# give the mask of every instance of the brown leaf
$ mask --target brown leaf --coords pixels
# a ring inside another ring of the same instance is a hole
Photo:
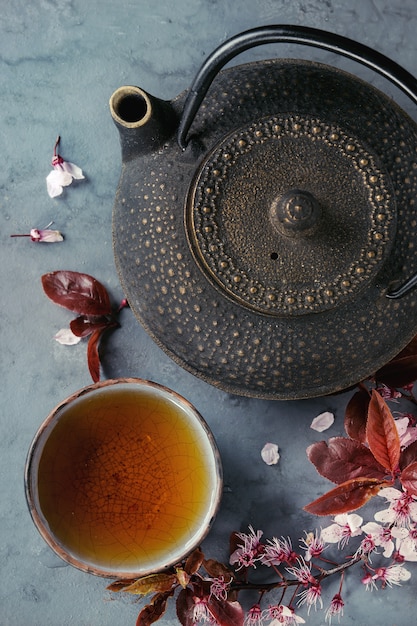
[[[233,577],[233,572],[226,566],[224,564],[213,559],[203,560],[203,565],[210,577],[215,578],[223,577],[226,582],[230,581]]]
[[[408,493],[414,496],[417,496],[417,460],[407,466],[401,473],[401,481],[403,488],[407,490]]]
[[[55,271],[42,276],[42,282],[43,288],[47,296],[55,303],[77,313],[84,315],[107,315],[111,313],[111,305],[109,296],[107,291],[103,285],[93,277],[87,274],[70,271]]]
[[[191,575],[197,572],[201,565],[204,559],[204,555],[200,548],[197,548],[189,555],[184,565],[184,569],[187,574]]]
[[[387,473],[384,469],[377,461],[369,449],[365,446],[357,441],[343,437],[333,437],[326,441],[317,442],[311,445],[307,449],[307,455],[309,459],[315,466],[319,474],[337,484],[341,484],[347,480],[360,477],[375,478],[381,480],[385,478]]]
[[[152,599],[150,604],[146,605],[139,614],[136,622],[136,626],[148,626],[153,623],[160,619],[165,612],[167,602],[170,596],[174,593],[172,591],[165,593],[159,593],[155,595]]]
[[[156,573],[145,576],[135,580],[135,581],[122,589],[122,591],[132,594],[142,596],[157,592],[165,592],[171,590],[174,584],[177,583],[177,577],[175,574],[161,573]]]
[[[371,498],[376,495],[383,486],[390,485],[390,483],[376,479],[363,477],[365,478],[356,478],[343,483],[304,507],[305,511],[319,516],[334,515],[353,511],[361,507]]]
[[[351,398],[347,405],[345,414],[344,423],[346,433],[351,438],[362,443],[366,443],[366,425],[368,414],[368,410],[370,399],[369,393],[364,389],[359,389]]]
[[[405,469],[408,465],[417,460],[417,441],[414,441],[401,452],[400,457],[399,465],[401,470]]]
[[[393,473],[398,469],[400,454],[400,441],[395,421],[387,404],[377,391],[372,390],[372,394],[368,414],[368,418],[366,430],[367,439],[371,452],[380,464],[390,472]]]

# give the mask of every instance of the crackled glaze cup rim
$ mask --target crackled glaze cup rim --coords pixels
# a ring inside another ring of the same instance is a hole
[[[73,393],[53,408],[37,430],[31,443],[26,460],[24,481],[26,499],[31,517],[37,529],[45,541],[56,554],[67,563],[81,570],[94,575],[110,578],[134,578],[163,570],[180,562],[199,546],[209,531],[220,506],[223,486],[223,475],[220,454],[212,432],[205,420],[196,408],[185,398],[173,390],[159,383],[139,378],[118,378],[103,381],[87,386]],[[105,396],[106,392],[115,388],[121,390],[126,389],[130,391],[152,393],[157,397],[173,402],[187,422],[209,458],[210,483],[212,487],[210,497],[208,498],[203,521],[183,543],[169,548],[165,553],[148,564],[141,562],[136,567],[122,568],[124,567],[105,566],[101,563],[95,563],[93,559],[85,559],[76,554],[57,537],[50,527],[41,509],[37,485],[39,462],[46,443],[55,426],[68,407],[89,398],[92,394]]]

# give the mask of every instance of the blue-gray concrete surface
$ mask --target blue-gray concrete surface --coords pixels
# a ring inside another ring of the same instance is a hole
[[[56,331],[70,322],[71,314],[49,302],[41,289],[40,276],[48,271],[69,269],[92,274],[108,288],[115,302],[123,298],[113,259],[111,237],[112,206],[120,170],[119,139],[109,114],[108,101],[113,91],[124,84],[135,84],[160,97],[169,99],[188,87],[202,61],[220,42],[240,31],[263,24],[288,23],[314,26],[346,35],[383,52],[417,76],[417,6],[413,0],[186,0],[116,0],[0,0],[0,284],[2,301],[0,319],[1,376],[0,441],[0,626],[124,626],[135,623],[139,604],[127,598],[115,598],[105,591],[106,582],[65,565],[48,549],[32,523],[24,500],[23,477],[26,453],[34,433],[51,408],[74,391],[90,383],[86,362],[86,345],[61,346],[52,339]],[[306,459],[305,446],[324,437],[308,428],[313,417],[326,409],[335,413],[337,421],[325,435],[338,435],[343,433],[343,410],[349,395],[295,402],[273,402],[231,396],[208,385],[179,368],[147,336],[129,310],[122,311],[121,326],[104,343],[103,377],[137,376],[161,382],[187,397],[203,414],[215,434],[224,462],[225,491],[219,515],[203,547],[209,556],[227,560],[228,535],[233,530],[244,530],[249,523],[269,536],[291,535],[294,542],[317,523],[301,507],[328,488]],[[360,573],[351,571],[345,580],[345,626],[404,626],[415,622],[417,573],[399,589],[367,593],[360,586]],[[61,155],[83,168],[87,179],[66,189],[61,197],[51,199],[46,193],[45,177],[49,172],[53,144],[58,133],[62,136]],[[346,67],[349,63],[328,53],[283,45],[258,48],[241,56],[239,62],[271,56],[303,56]],[[65,236],[64,243],[39,245],[10,235],[44,227],[51,221]],[[267,468],[259,454],[266,440],[280,445],[281,457],[279,465]],[[371,75],[370,80],[395,96],[417,120],[415,106]],[[324,614],[312,612],[306,622],[314,626],[324,625]],[[171,609],[163,619],[163,624],[176,624],[175,614]],[[328,601],[336,590],[336,582],[325,590]],[[370,75],[361,68],[356,68],[359,75]]]

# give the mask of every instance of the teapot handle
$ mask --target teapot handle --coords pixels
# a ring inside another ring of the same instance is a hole
[[[226,41],[211,53],[199,70],[191,86],[185,101],[184,106],[177,133],[177,142],[183,152],[187,146],[187,135],[198,110],[211,84],[223,66],[240,53],[259,45],[279,42],[294,43],[315,47],[331,51],[356,61],[361,64],[370,68],[390,81],[408,96],[417,105],[417,79],[394,61],[374,49],[343,36],[318,29],[304,26],[292,25],[269,25],[248,30],[237,35]],[[386,294],[387,298],[396,299],[402,297],[417,285],[417,273],[398,288]]]

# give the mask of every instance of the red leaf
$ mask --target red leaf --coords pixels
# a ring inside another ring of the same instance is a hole
[[[344,421],[345,430],[348,436],[353,439],[362,443],[366,443],[366,425],[368,414],[368,410],[370,399],[369,393],[365,389],[361,389],[355,393],[347,404]]]
[[[217,623],[221,626],[242,626],[244,622],[244,612],[239,602],[235,601],[219,600],[213,596],[208,602],[208,606]]]
[[[368,444],[372,453],[380,464],[393,474],[398,468],[400,453],[400,441],[395,421],[387,404],[377,391],[372,390],[372,394],[368,414],[368,418],[366,430]]]
[[[179,622],[184,626],[194,626],[195,623],[193,619],[193,610],[194,602],[193,598],[194,594],[190,588],[185,588],[187,589],[182,589],[177,598],[176,603],[176,611]]]
[[[89,371],[94,383],[95,382],[99,382],[100,378],[100,361],[99,357],[98,346],[100,338],[106,327],[101,327],[93,332],[90,337],[88,344],[87,351],[87,359]]]
[[[383,480],[387,473],[384,469],[377,461],[369,449],[365,446],[357,441],[343,437],[333,437],[326,441],[317,442],[311,445],[307,449],[307,455],[309,459],[315,466],[319,474],[337,484],[340,484],[350,479],[362,477],[373,478]]]
[[[383,383],[392,388],[400,388],[417,381],[417,335],[403,350],[386,365],[376,372],[375,377],[376,380]]]
[[[150,604],[146,605],[139,614],[136,622],[136,626],[148,626],[153,623],[160,619],[161,616],[165,613],[167,601],[174,591],[169,592],[156,594],[152,599]]]
[[[55,303],[77,313],[85,315],[107,315],[111,313],[111,305],[109,296],[107,291],[103,285],[93,277],[87,274],[69,271],[55,271],[42,276],[42,285],[47,296]]]
[[[399,465],[401,470],[405,469],[409,465],[413,462],[417,460],[417,441],[414,441],[401,452],[400,457]]]
[[[417,462],[413,462],[405,468],[401,474],[401,482],[403,487],[408,493],[412,495],[417,496]]]
[[[94,330],[112,325],[113,323],[108,320],[108,318],[101,316],[94,317],[90,316],[83,315],[79,316],[70,322],[70,328],[73,333],[78,337],[85,337],[91,334]]]
[[[361,507],[371,498],[377,494],[381,487],[392,484],[377,479],[369,478],[356,478],[345,482],[330,491],[304,507],[304,510],[310,513],[321,516],[345,513],[355,510]]]

